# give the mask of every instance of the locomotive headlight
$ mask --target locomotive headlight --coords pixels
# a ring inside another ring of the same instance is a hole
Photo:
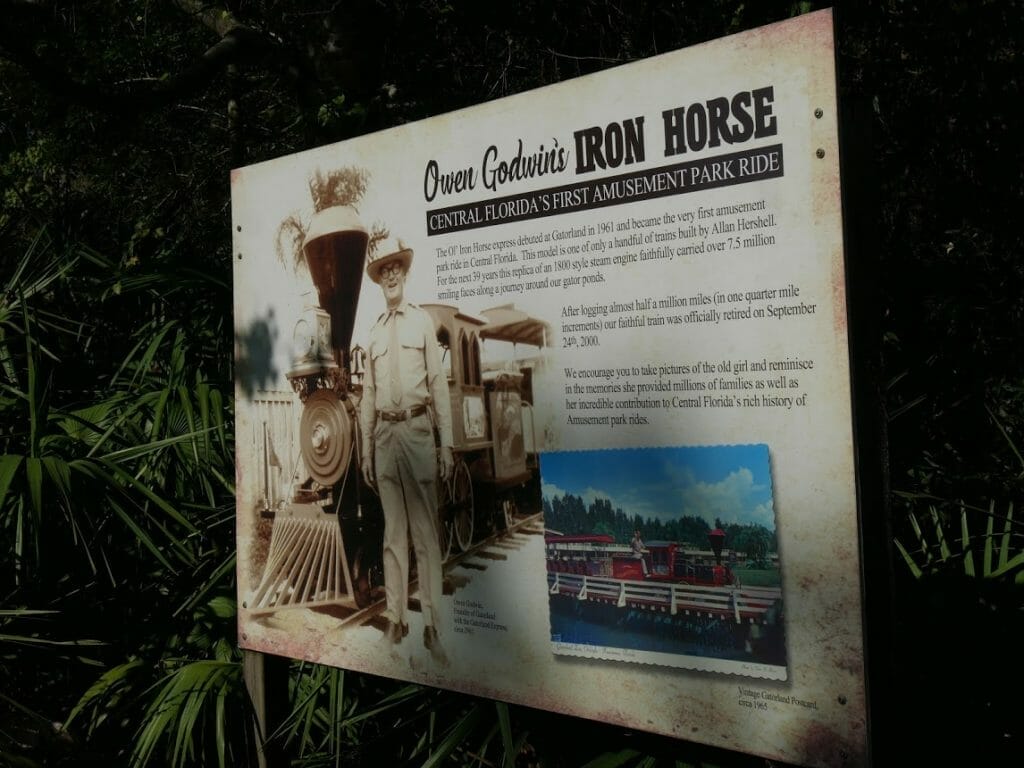
[[[292,362],[291,369],[286,375],[290,379],[306,376],[337,367],[331,344],[331,324],[330,315],[322,309],[308,306],[294,327],[291,348]]]
[[[316,359],[316,353],[317,339],[313,329],[308,321],[304,318],[297,322],[293,332],[292,343],[292,357],[293,365],[312,362]]]

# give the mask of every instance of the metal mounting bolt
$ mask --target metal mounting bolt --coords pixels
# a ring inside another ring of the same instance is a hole
[[[825,150],[822,148],[818,148],[815,153],[817,158],[821,159],[825,157]]]
[[[823,118],[823,110],[820,108],[816,108],[814,112],[815,117],[819,119]]]

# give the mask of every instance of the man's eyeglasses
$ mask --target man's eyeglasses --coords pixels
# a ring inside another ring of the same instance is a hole
[[[395,261],[382,267],[379,272],[380,276],[385,279],[400,275],[403,271],[403,266],[401,261]]]

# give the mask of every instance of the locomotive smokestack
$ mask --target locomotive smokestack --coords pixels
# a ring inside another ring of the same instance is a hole
[[[349,206],[332,206],[315,213],[304,240],[303,250],[311,277],[317,290],[320,307],[330,315],[332,346],[335,361],[344,369],[348,364],[348,352],[353,331],[369,237],[355,210]]]
[[[721,557],[723,546],[726,536],[725,532],[722,529],[722,524],[720,520],[716,519],[715,524],[715,528],[709,532],[708,537],[710,544],[716,560],[716,565],[721,565]]]

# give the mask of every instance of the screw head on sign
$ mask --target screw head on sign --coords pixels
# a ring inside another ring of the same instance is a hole
[[[823,118],[823,110],[820,108],[816,108],[814,112],[815,117],[819,119]]]
[[[820,148],[816,150],[816,156],[819,160],[820,159],[824,158],[825,154],[825,150],[821,148]]]

